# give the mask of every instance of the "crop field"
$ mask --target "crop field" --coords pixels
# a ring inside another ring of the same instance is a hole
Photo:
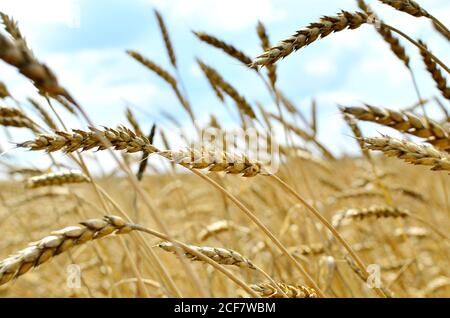
[[[55,74],[51,60],[43,62],[20,29],[20,22],[6,12],[1,12],[0,62],[17,71],[26,83],[35,88],[35,97],[10,89],[7,77],[0,75],[0,120],[2,144],[0,162],[0,297],[158,297],[329,298],[378,297],[431,298],[450,297],[450,115],[449,56],[438,56],[425,38],[417,39],[387,22],[369,4],[378,2],[413,23],[417,20],[428,21],[430,28],[446,46],[450,40],[450,30],[426,8],[427,1],[397,0],[357,1],[359,11],[335,10],[336,14],[319,17],[314,21],[300,21],[298,30],[285,30],[292,36],[281,39],[269,38],[270,30],[261,22],[254,26],[254,33],[259,39],[260,55],[250,56],[239,48],[241,43],[208,32],[194,31],[192,40],[222,53],[241,67],[238,71],[254,74],[255,84],[271,98],[272,108],[247,98],[246,89],[221,73],[228,66],[194,58],[207,90],[218,102],[207,109],[197,107],[180,72],[182,50],[171,37],[171,22],[160,11],[154,10],[153,28],[158,28],[163,49],[159,56],[171,63],[164,67],[141,50],[123,50],[134,63],[148,72],[149,77],[164,84],[178,108],[176,116],[166,115],[169,126],[156,121],[145,126],[138,110],[129,107],[115,126],[104,126]],[[409,94],[418,102],[403,108],[369,104],[335,105],[338,116],[350,133],[342,138],[355,149],[351,154],[336,155],[331,144],[318,137],[338,133],[320,123],[319,104],[313,101],[307,108],[290,99],[279,82],[277,67],[289,59],[301,59],[304,49],[329,41],[338,33],[353,32],[377,32],[378,40],[386,44],[386,55],[395,55],[411,82]],[[427,71],[435,96],[421,96],[421,87],[416,80],[417,65]],[[214,110],[223,107],[233,116],[233,128]],[[365,134],[367,126],[383,129],[383,133]],[[45,168],[31,164],[38,157],[48,163]],[[169,130],[183,131],[175,141]],[[99,154],[109,156],[108,170]],[[422,64],[411,66],[411,55]],[[181,116],[187,120],[183,125],[178,121]],[[207,125],[198,116],[209,119]]]

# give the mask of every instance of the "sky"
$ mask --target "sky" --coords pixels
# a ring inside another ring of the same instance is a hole
[[[0,10],[15,18],[35,55],[56,73],[60,82],[84,107],[97,124],[114,127],[124,123],[124,107],[131,106],[142,127],[148,131],[153,121],[169,130],[174,128],[162,115],[163,111],[170,113],[188,128],[188,119],[166,83],[131,59],[125,52],[128,48],[136,50],[174,73],[169,62],[153,11],[156,7],[163,16],[173,41],[182,79],[199,122],[206,123],[211,113],[226,123],[233,123],[228,112],[210,89],[195,61],[196,56],[214,67],[252,103],[258,101],[271,111],[275,109],[270,96],[261,81],[253,72],[218,50],[198,41],[191,31],[205,31],[236,46],[250,56],[257,56],[261,51],[256,29],[257,22],[262,21],[267,28],[271,42],[275,43],[324,15],[334,15],[342,9],[352,11],[357,9],[355,0],[227,0],[95,0],[0,0]],[[278,63],[278,86],[308,117],[312,98],[316,99],[318,107],[319,139],[336,154],[352,153],[357,147],[337,110],[337,105],[359,105],[363,102],[397,109],[414,104],[417,100],[409,73],[371,26],[365,25],[356,30],[338,32],[294,53]],[[435,32],[427,18],[419,19],[397,11],[374,0],[366,0],[385,22],[397,27],[413,37],[424,39],[435,54],[445,61],[450,59],[448,43]],[[6,82],[11,93],[26,106],[26,97],[38,98],[34,87],[13,68],[0,62],[0,81]],[[402,39],[416,74],[421,93],[425,98],[439,94],[424,67],[416,49]],[[450,16],[450,2],[446,0],[421,1],[424,7],[443,22]],[[12,148],[11,142],[30,137],[21,130],[14,130],[14,141],[3,136],[0,143],[4,149]],[[31,154],[14,149],[13,156],[38,164]],[[377,125],[363,125],[364,133],[373,134],[386,131]],[[82,127],[82,123],[63,112],[63,117],[70,127]],[[430,109],[431,115],[440,116],[438,110]]]

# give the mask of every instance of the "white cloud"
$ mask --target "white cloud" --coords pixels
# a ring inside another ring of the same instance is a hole
[[[305,68],[306,73],[313,76],[318,77],[323,77],[332,76],[336,73],[336,68],[335,63],[329,59],[323,58],[314,58],[312,59],[306,63]]]
[[[17,20],[24,24],[35,23],[55,23],[64,24],[71,27],[75,27],[79,26],[80,18],[80,7],[79,0],[41,0],[37,1],[21,0],[2,0],[2,12],[12,16]]]
[[[274,7],[272,0],[234,0],[222,1],[200,0],[192,0],[188,1],[182,0],[149,0],[151,4],[162,10],[171,19],[177,20],[180,19],[200,25],[205,29],[210,27],[231,30],[238,30],[255,24],[258,19],[262,20],[266,22],[279,20],[287,16],[287,11]]]

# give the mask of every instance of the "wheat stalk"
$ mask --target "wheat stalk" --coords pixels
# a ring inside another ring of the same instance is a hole
[[[61,186],[66,184],[77,183],[81,183],[90,182],[89,178],[81,172],[76,170],[71,170],[67,171],[54,172],[32,177],[27,179],[26,184],[26,188],[35,188],[49,186]]]
[[[387,136],[381,136],[383,137],[364,138],[365,147],[372,150],[377,150],[381,151],[386,155],[390,157],[397,157],[411,164],[432,166],[431,170],[437,171],[442,170],[450,171],[450,158],[448,154],[440,151],[431,146],[420,145],[406,140],[401,140]]]
[[[293,285],[288,284],[284,283],[279,283],[275,286],[271,283],[261,283],[255,284],[250,286],[253,290],[259,294],[264,298],[282,298],[282,295],[276,289],[280,289],[290,298],[317,298],[317,294],[314,289],[306,286],[297,284]]]
[[[346,11],[342,11],[336,16],[325,16],[321,18],[319,22],[309,24],[307,27],[298,31],[292,36],[279,42],[277,45],[265,51],[265,52],[254,59],[251,65],[253,67],[263,66],[276,63],[280,59],[285,57],[307,45],[311,44],[319,38],[323,38],[334,32],[338,32],[347,28],[351,29],[355,29],[368,22],[368,17],[366,14],[359,12],[351,13]]]
[[[365,107],[347,107],[341,108],[342,112],[349,114],[360,120],[373,122],[391,127],[395,129],[421,138],[425,138],[427,142],[441,149],[446,150],[450,149],[450,134],[446,129],[433,120],[422,118],[411,113],[392,110],[385,108],[380,108],[366,104]]]
[[[2,126],[11,127],[24,128],[28,128],[34,131],[34,132],[38,132],[39,131],[33,123],[33,122],[28,119],[29,118],[15,117],[0,117],[0,125]]]
[[[245,156],[226,153],[203,149],[183,149],[176,151],[160,151],[152,145],[147,137],[137,135],[128,128],[122,126],[116,129],[106,127],[102,130],[90,127],[90,131],[86,131],[74,129],[72,133],[57,131],[54,135],[46,134],[40,134],[34,139],[16,145],[22,148],[27,148],[34,151],[43,150],[49,152],[62,151],[69,153],[79,150],[86,151],[95,148],[98,150],[104,150],[110,148],[117,150],[125,150],[130,153],[143,152],[150,154],[156,153],[174,162],[191,169],[207,169],[213,172],[225,172],[229,174],[240,174],[245,177],[252,177],[260,174],[268,175],[260,163],[251,161]]]

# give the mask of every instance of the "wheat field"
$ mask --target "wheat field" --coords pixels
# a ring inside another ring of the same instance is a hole
[[[195,101],[190,99],[179,71],[181,51],[171,42],[170,25],[161,13],[155,10],[155,25],[159,30],[171,68],[167,70],[135,49],[125,51],[130,58],[164,82],[175,97],[181,114],[190,120],[188,134],[179,138],[186,146],[175,149],[164,127],[157,122],[151,127],[142,127],[136,111],[129,107],[115,127],[106,127],[92,120],[88,112],[53,73],[51,61],[44,65],[19,29],[19,23],[6,13],[0,14],[4,29],[0,34],[0,60],[16,70],[35,87],[39,100],[8,89],[8,79],[0,77],[0,122],[3,138],[13,142],[11,150],[1,149],[0,163],[6,177],[0,181],[0,297],[262,297],[266,298],[367,297],[387,297],[430,298],[450,296],[449,250],[450,208],[450,88],[446,81],[450,70],[443,58],[434,54],[426,39],[414,39],[381,19],[364,0],[358,0],[359,12],[341,11],[332,16],[324,16],[275,43],[262,22],[255,26],[262,53],[254,58],[213,34],[194,31],[195,40],[219,50],[244,67],[243,71],[256,73],[261,89],[268,91],[276,107],[275,112],[246,98],[242,88],[221,76],[221,65],[210,65],[198,57],[197,63],[220,107],[225,103],[237,112],[236,124],[244,131],[257,132],[252,138],[266,142],[265,151],[277,160],[269,162],[256,158],[238,141],[217,149],[218,143],[202,140],[205,132],[226,133],[228,128],[211,111],[209,124],[204,126],[197,119]],[[319,128],[316,103],[303,110],[288,98],[277,82],[277,67],[285,59],[301,58],[302,48],[331,40],[335,32],[350,32],[363,26],[374,29],[387,44],[411,78],[415,88],[409,93],[417,98],[417,104],[400,109],[365,103],[336,106],[336,110],[353,135],[345,137],[356,149],[353,155],[337,156],[317,137]],[[400,15],[409,15],[410,20],[427,19],[444,42],[450,40],[450,31],[423,6],[411,0],[379,0]],[[417,54],[435,85],[436,96],[422,99],[407,52]],[[19,164],[16,157],[26,158],[30,154],[48,159],[48,170]],[[107,153],[115,163],[112,172],[100,172],[98,153]],[[364,125],[388,128],[397,135],[384,134],[363,135]],[[71,128],[60,116],[63,111],[85,128]],[[69,167],[58,161],[56,154],[64,154],[73,164]],[[441,116],[430,118],[427,107],[438,107]],[[28,138],[14,138],[18,130],[27,132]],[[275,126],[281,132],[280,136],[272,134]]]

